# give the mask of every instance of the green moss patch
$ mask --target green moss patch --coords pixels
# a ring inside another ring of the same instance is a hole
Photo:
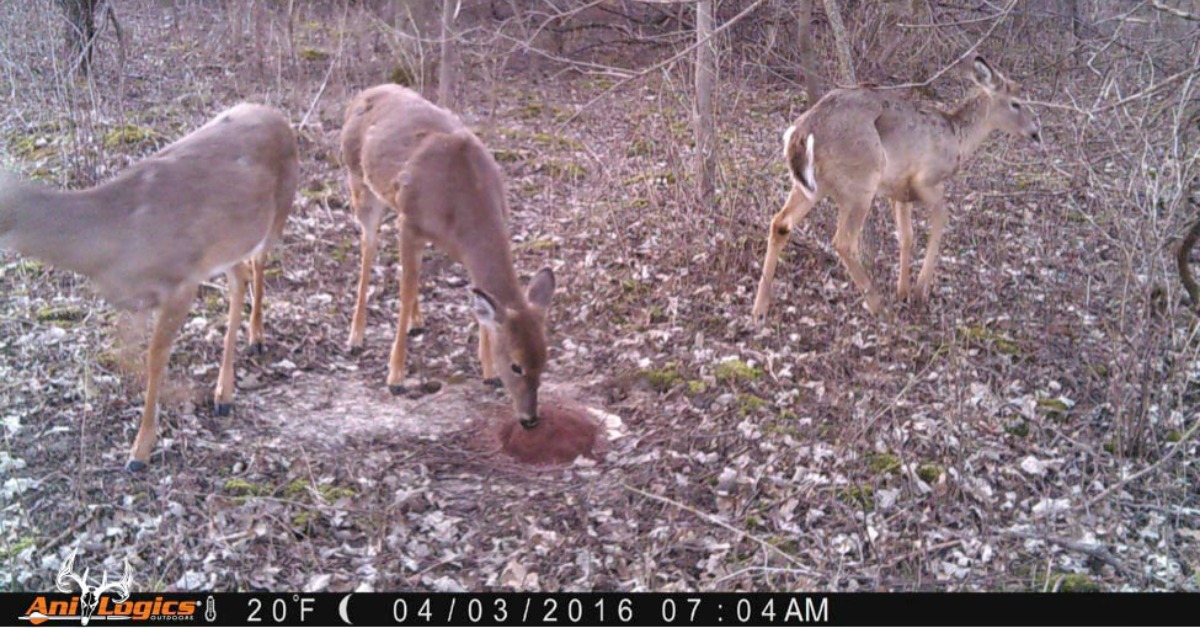
[[[867,458],[869,467],[874,473],[881,474],[891,473],[900,469],[901,465],[900,459],[893,454],[884,452],[885,453],[872,453]]]
[[[742,415],[749,415],[766,406],[767,402],[761,398],[755,395],[746,393],[737,394],[737,402],[739,410]]]
[[[761,379],[763,372],[760,368],[751,366],[739,359],[732,359],[720,363],[714,367],[714,375],[719,382],[728,383],[750,382]]]
[[[312,62],[322,61],[327,60],[330,56],[328,52],[317,48],[306,47],[299,50],[298,55],[301,59]]]
[[[1061,593],[1094,593],[1100,591],[1100,587],[1093,579],[1086,575],[1082,574],[1057,574],[1052,576],[1052,583],[1057,584],[1057,591]]]
[[[838,490],[837,495],[838,499],[850,506],[860,508],[869,511],[874,509],[874,491],[872,487],[867,485],[848,485]]]
[[[50,307],[40,308],[36,314],[36,319],[40,322],[52,324],[64,327],[72,326],[86,318],[88,312],[83,308],[78,306],[68,305],[69,306]]]
[[[684,380],[677,371],[677,365],[674,363],[670,363],[661,368],[655,369],[642,369],[638,374],[655,391],[661,393],[667,392]]]
[[[958,338],[966,344],[990,350],[1003,355],[1017,355],[1021,353],[1019,345],[1012,339],[1000,333],[991,331],[982,326],[962,326],[957,329]]]
[[[924,464],[919,466],[916,472],[918,477],[923,481],[930,484],[936,482],[942,475],[944,471],[940,466],[932,464]]]
[[[156,141],[162,136],[153,129],[132,124],[122,124],[114,127],[106,132],[103,137],[103,145],[109,149],[118,149],[138,146]]]

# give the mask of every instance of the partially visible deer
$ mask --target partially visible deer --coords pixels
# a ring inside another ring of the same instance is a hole
[[[132,472],[144,469],[156,439],[156,413],[159,388],[175,335],[185,321],[200,282],[222,272],[229,278],[229,320],[214,399],[216,414],[228,414],[234,389],[233,361],[247,283],[253,278],[253,308],[250,324],[250,345],[261,352],[264,266],[271,246],[278,240],[290,210],[298,181],[298,156],[295,136],[286,118],[276,110],[260,105],[242,104],[229,109],[199,129],[131,167],[107,183],[83,191],[55,191],[7,177],[0,178],[0,246],[89,277],[103,297],[120,309],[158,312],[147,356],[148,381],[143,414],[127,467]]]
[[[864,292],[866,308],[874,315],[880,311],[881,299],[860,260],[860,234],[875,195],[882,194],[893,201],[900,255],[898,294],[901,299],[909,298],[912,243],[912,203],[919,202],[930,210],[930,231],[924,262],[916,284],[916,299],[927,301],[936,270],[940,240],[948,218],[944,200],[944,181],[954,174],[994,129],[1041,142],[1038,118],[1019,100],[1019,85],[1003,77],[981,57],[975,57],[971,77],[979,89],[950,114],[918,104],[897,93],[873,88],[840,89],[830,92],[805,113],[784,134],[785,154],[794,184],[785,204],[771,222],[769,242],[752,316],[760,324],[765,318],[770,302],[771,285],[778,258],[793,228],[822,198],[831,197],[839,208],[834,247],[857,287]]]
[[[387,383],[393,395],[403,393],[408,333],[416,333],[422,324],[417,300],[422,248],[428,241],[465,266],[473,284],[470,295],[472,308],[480,326],[478,351],[485,381],[501,380],[525,428],[537,426],[537,393],[547,358],[545,318],[556,283],[550,268],[539,270],[522,292],[514,270],[507,219],[509,214],[501,171],[487,148],[454,114],[430,103],[413,91],[394,85],[380,85],[359,93],[347,108],[341,141],[354,213],[361,230],[362,259],[357,298],[348,344],[352,352],[362,347],[370,273],[376,253],[379,225],[388,206],[397,211],[401,263],[399,323],[390,358]]]

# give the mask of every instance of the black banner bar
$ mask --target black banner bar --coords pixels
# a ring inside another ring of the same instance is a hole
[[[126,600],[104,594],[97,599],[84,600],[69,594],[1,593],[0,598],[0,625],[56,627],[82,625],[86,614],[89,626],[180,625],[229,626],[678,626],[790,626],[813,625],[854,626],[999,626],[1062,625],[1071,626],[1196,625],[1200,618],[1200,594],[1044,594],[998,593],[993,594],[881,593],[832,594],[814,593],[561,593],[547,594],[513,593],[444,594],[430,593],[134,593]]]

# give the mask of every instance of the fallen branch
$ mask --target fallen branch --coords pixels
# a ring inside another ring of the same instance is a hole
[[[756,536],[744,530],[739,529],[711,515],[674,500],[647,492],[622,482],[621,486],[627,490],[653,500],[670,505],[690,513],[712,524],[734,533],[741,538],[745,538],[755,542],[763,549],[777,554],[796,567],[796,572],[815,577],[820,577],[820,574],[805,567],[793,556],[767,541]]]
[[[1163,457],[1153,464],[1106,489],[1088,501],[1083,507],[1089,508],[1118,490],[1156,470],[1181,451],[1182,449],[1200,429],[1200,419],[1188,429]]]
[[[1039,540],[1057,545],[1069,550],[1085,554],[1110,565],[1121,572],[1126,572],[1123,562],[1102,545],[1082,542],[1051,535],[1045,535],[1013,530],[1005,530],[1001,534],[1011,537]]]

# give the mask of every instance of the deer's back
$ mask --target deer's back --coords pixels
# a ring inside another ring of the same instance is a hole
[[[394,179],[407,165],[425,138],[435,133],[450,134],[466,128],[454,114],[431,103],[412,90],[400,86],[388,84],[370,88],[358,94],[347,109],[342,134],[342,153],[345,164],[353,176],[360,177],[382,198],[388,198],[386,188],[390,187]]]
[[[241,104],[222,113],[207,124],[133,166],[108,183],[84,193],[92,197],[96,211],[102,213],[108,237],[96,247],[113,250],[112,260],[98,271],[98,280],[115,301],[122,301],[120,293],[167,289],[180,282],[205,280],[267,246],[290,212],[298,179],[298,155],[295,137],[288,121],[278,111],[261,105]]]
[[[880,192],[898,200],[912,200],[911,182],[915,179],[940,179],[946,175],[944,165],[939,161],[942,145],[950,138],[951,132],[945,116],[934,108],[916,102],[898,92],[868,88],[833,90],[797,120],[797,130],[791,142],[802,142],[808,133],[816,133],[815,156],[817,177],[822,187],[851,194],[871,175],[877,173]]]

